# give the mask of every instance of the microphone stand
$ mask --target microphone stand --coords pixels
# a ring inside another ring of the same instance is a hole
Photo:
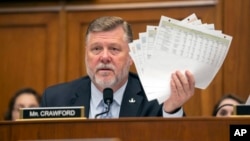
[[[106,111],[100,113],[95,115],[95,119],[96,118],[101,115],[108,113],[110,111],[110,107],[111,103],[109,102],[108,101],[107,106],[108,106]]]
[[[110,88],[105,88],[103,91],[103,99],[105,104],[107,104],[107,106],[108,106],[106,111],[100,113],[95,115],[95,119],[96,118],[101,115],[108,113],[110,111],[110,107],[113,101],[113,90]]]

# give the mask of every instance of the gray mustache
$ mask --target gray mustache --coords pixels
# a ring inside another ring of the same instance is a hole
[[[99,65],[95,68],[98,70],[103,69],[107,69],[114,70],[114,66],[110,64],[97,64]]]

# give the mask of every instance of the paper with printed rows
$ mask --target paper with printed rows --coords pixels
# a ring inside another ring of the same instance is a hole
[[[195,88],[205,89],[213,80],[224,61],[229,49],[232,40],[231,36],[224,34],[219,30],[215,30],[214,24],[203,23],[200,19],[197,18],[196,14],[192,14],[181,21],[161,15],[159,25],[148,25],[145,32],[139,33],[139,39],[134,40],[133,42],[129,44],[130,50],[130,55],[134,62],[138,74],[148,99],[149,100],[157,99],[159,103],[163,102],[170,96],[170,86],[171,74],[177,70],[180,70],[183,74],[187,69],[195,76]]]

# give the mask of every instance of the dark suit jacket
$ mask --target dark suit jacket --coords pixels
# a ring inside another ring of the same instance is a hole
[[[82,78],[66,83],[55,85],[50,87],[45,90],[42,98],[41,107],[51,107],[72,106],[85,106],[85,117],[89,117],[90,102],[91,92],[91,79],[87,76]],[[156,100],[148,101],[139,79],[137,75],[130,73],[129,76],[128,83],[126,87],[121,106],[120,113],[119,117],[145,117],[162,116],[162,103],[160,106]],[[129,101],[132,97],[136,102],[131,104]]]

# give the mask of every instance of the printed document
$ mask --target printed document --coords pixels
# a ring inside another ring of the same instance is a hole
[[[196,82],[195,86],[196,88],[205,89],[211,82],[222,65],[227,54],[232,40],[231,36],[222,33],[222,31],[214,29],[214,24],[202,23],[194,13],[181,21],[165,16],[161,16],[159,24],[158,26],[148,25],[145,32],[139,33],[139,39],[134,40],[133,42],[129,44],[130,50],[130,54],[133,60],[142,84],[148,99],[149,100],[157,99],[159,103],[163,102],[170,96],[170,86],[171,74],[178,70],[183,73],[187,70],[193,73]]]

